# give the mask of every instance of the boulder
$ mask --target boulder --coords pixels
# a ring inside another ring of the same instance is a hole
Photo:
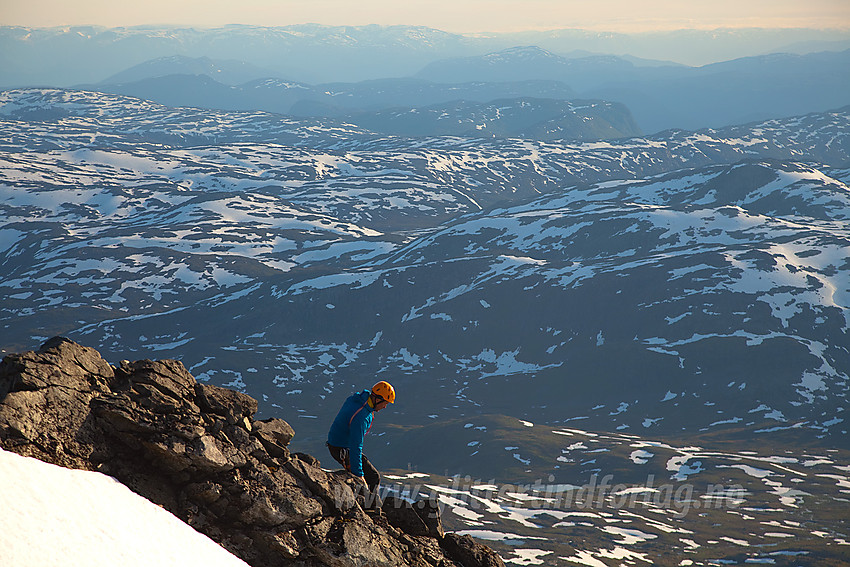
[[[436,501],[430,500],[420,500],[412,503],[404,499],[388,495],[384,500],[382,509],[389,523],[398,529],[411,536],[428,536],[441,539],[444,535],[439,509]]]
[[[474,540],[471,536],[467,535],[462,536],[454,533],[447,533],[440,542],[441,547],[448,556],[465,566],[488,567],[504,567],[504,562],[492,549]]]
[[[294,459],[297,459],[306,463],[316,468],[320,468],[321,464],[318,458],[303,452],[292,452],[290,456]]]
[[[427,535],[431,537],[442,539],[445,534],[442,522],[441,513],[438,500],[434,498],[425,499],[423,498],[415,502],[413,506],[418,515],[428,529]]]
[[[100,393],[108,390],[109,384],[114,381],[114,372],[95,350],[62,338],[55,338],[45,342],[39,350],[5,356],[0,365],[0,397],[2,404],[0,415],[0,443],[9,450],[71,468],[90,469],[93,448],[103,442],[101,432],[90,423],[89,403]]]
[[[354,493],[346,482],[346,479],[333,473],[329,473],[300,459],[291,459],[285,465],[287,471],[302,482],[309,491],[321,497],[332,509],[341,514],[347,513],[354,507],[356,502]],[[349,476],[346,472],[345,476]]]
[[[295,433],[291,426],[285,420],[274,418],[253,422],[252,433],[272,456],[279,457],[284,457],[288,456],[288,446]]]
[[[228,424],[245,423],[246,418],[250,419],[256,412],[258,408],[258,402],[246,394],[212,385],[194,383],[195,390],[199,404],[205,412],[224,417]]]

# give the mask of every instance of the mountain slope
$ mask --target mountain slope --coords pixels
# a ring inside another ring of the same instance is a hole
[[[848,270],[848,172],[823,166],[848,164],[847,110],[697,133],[682,132],[610,142],[558,143],[442,137],[402,139],[331,121],[301,120],[263,113],[233,113],[171,108],[122,97],[72,91],[24,90],[4,92],[0,99],[4,150],[0,193],[5,222],[0,228],[3,349],[19,349],[50,334],[69,333],[118,359],[139,351],[181,358],[200,379],[245,390],[261,399],[263,412],[294,408],[306,448],[320,451],[326,424],[347,392],[380,375],[404,391],[389,424],[402,427],[493,412],[553,424],[579,419],[596,428],[669,433],[745,429],[763,435],[789,430],[809,440],[841,437],[846,429]],[[395,454],[388,463],[403,467],[405,457]]]
[[[0,536],[15,540],[8,550],[4,545],[4,560],[13,552],[16,559],[42,558],[54,565],[57,551],[22,550],[18,538],[41,532],[37,547],[60,547],[67,535],[81,535],[81,540],[60,550],[73,553],[60,559],[61,563],[121,561],[122,552],[133,565],[142,557],[172,566],[186,552],[174,551],[175,538],[187,538],[187,548],[196,550],[196,557],[230,565],[241,563],[192,532],[191,525],[252,566],[281,567],[297,564],[312,567],[353,567],[367,564],[383,567],[426,567],[433,566],[504,567],[500,558],[491,550],[467,537],[443,532],[438,509],[424,502],[420,516],[418,499],[373,499],[362,493],[358,480],[344,470],[325,471],[314,456],[289,451],[294,429],[283,419],[254,420],[258,401],[234,391],[199,383],[175,360],[123,362],[113,368],[94,350],[57,336],[34,351],[5,356],[0,364],[0,447],[73,469],[94,470],[114,476],[112,487],[103,488],[103,477],[94,473],[30,466],[40,471],[48,470],[52,481],[72,476],[83,491],[63,498],[79,506],[69,518],[55,486],[42,487],[30,501],[36,508],[21,508],[22,495],[4,494],[9,531]],[[133,501],[117,481],[183,520],[188,526],[171,517],[172,536],[165,538],[145,523],[134,528],[137,540],[116,551],[102,532],[103,520],[113,520],[120,535],[123,521],[163,520],[164,511],[133,504],[142,517],[133,519],[126,510],[116,510],[115,504]],[[92,526],[60,526],[86,514],[99,516]],[[20,460],[0,452],[0,471]],[[33,528],[31,514],[42,511],[46,517],[36,519],[43,529]],[[58,526],[61,533],[52,542],[50,529]],[[12,478],[12,486],[22,486],[24,479]],[[87,548],[98,540],[106,546]],[[100,491],[93,503],[92,489]]]
[[[359,267],[307,279],[272,278],[246,296],[224,303],[212,302],[149,322],[155,327],[176,329],[204,345],[221,344],[220,365],[235,368],[237,359],[257,372],[229,372],[235,383],[300,408],[305,415],[321,416],[316,436],[354,375],[391,379],[409,400],[398,404],[397,423],[417,423],[487,412],[555,423],[580,418],[596,428],[690,432],[743,425],[765,431],[803,426],[815,436],[840,435],[846,428],[844,413],[849,358],[846,347],[848,283],[848,186],[801,166],[751,164],[675,176],[677,187],[693,187],[691,199],[672,203],[659,192],[672,184],[671,176],[648,184],[611,184],[464,218]],[[102,344],[130,333],[133,323],[114,320],[81,330],[81,335]],[[734,202],[705,197],[735,178],[760,178],[762,183]],[[222,320],[238,314],[230,334],[188,332],[184,319]],[[819,213],[822,202],[830,203],[828,214]],[[806,195],[806,201],[794,203],[793,194]],[[262,378],[274,374],[272,385]]]
[[[803,420],[814,436],[841,430],[842,387],[847,375],[847,174],[809,161],[838,165],[849,163],[846,110],[700,133],[678,132],[614,142],[558,143],[442,137],[402,139],[331,121],[293,119],[265,113],[234,113],[169,108],[128,98],[73,91],[25,90],[2,93],[3,154],[1,176],[2,348],[20,348],[22,339],[69,332],[109,352],[151,350],[186,359],[187,365],[217,383],[233,383],[265,399],[264,412],[281,403],[294,403],[307,415],[328,414],[356,376],[385,375],[429,403],[400,411],[400,423],[477,412],[534,412],[553,422],[583,415],[601,427],[700,428],[743,417],[764,403],[781,427]],[[678,410],[661,401],[668,391],[683,397]],[[553,391],[566,397],[555,407],[545,401]],[[595,388],[603,380],[612,380],[610,389]]]

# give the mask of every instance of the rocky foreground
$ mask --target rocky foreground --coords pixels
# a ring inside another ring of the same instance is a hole
[[[495,552],[468,537],[444,532],[434,502],[409,503],[392,497],[385,500],[382,513],[367,512],[351,476],[344,471],[326,472],[314,456],[290,452],[288,445],[295,431],[282,419],[254,420],[258,401],[238,392],[196,382],[179,361],[123,361],[116,368],[105,362],[97,351],[58,337],[47,341],[39,350],[6,356],[0,364],[0,448],[70,468],[98,471],[113,476],[139,494],[160,505],[253,566],[336,566],[492,567],[504,564]]]

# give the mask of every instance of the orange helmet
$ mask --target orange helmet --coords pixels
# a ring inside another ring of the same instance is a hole
[[[378,396],[390,403],[394,403],[395,397],[395,393],[394,389],[392,385],[385,381],[380,381],[374,385],[371,391],[373,394]]]

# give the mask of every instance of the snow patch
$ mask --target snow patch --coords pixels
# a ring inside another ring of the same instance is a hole
[[[0,449],[0,510],[0,543],[4,564],[19,567],[41,567],[47,565],[84,565],[88,567],[147,567],[151,565],[203,565],[213,567],[247,567],[245,563],[162,508],[139,496],[111,477],[95,472],[67,469],[9,452]]]

